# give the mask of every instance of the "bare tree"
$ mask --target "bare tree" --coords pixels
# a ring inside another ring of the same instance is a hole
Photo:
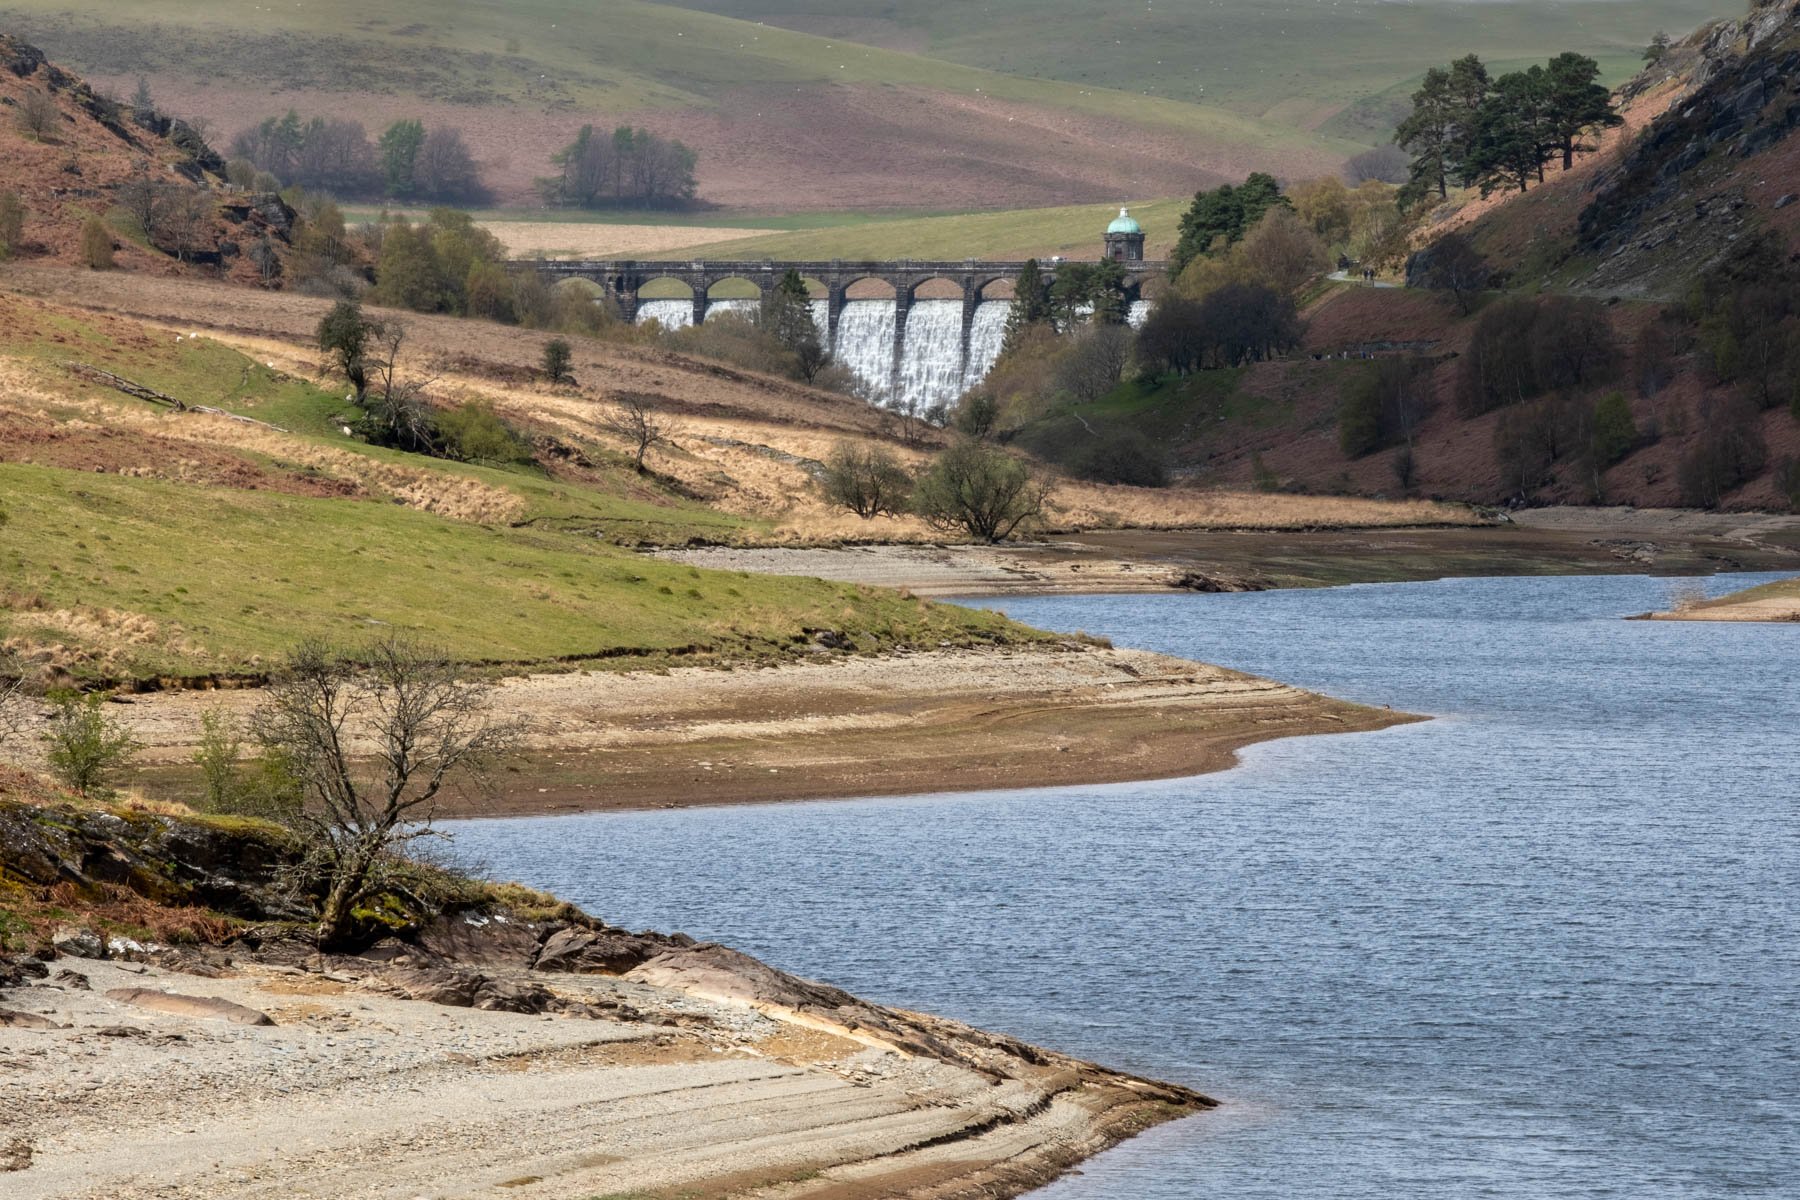
[[[483,193],[479,170],[460,130],[450,127],[436,127],[427,134],[420,146],[414,166],[414,182],[420,193],[430,198],[445,201],[465,201],[479,197]]]
[[[602,428],[626,441],[633,449],[635,470],[640,474],[646,473],[645,456],[654,445],[669,443],[677,430],[676,423],[655,411],[645,396],[635,393],[622,393],[614,404],[602,410],[599,421]]]
[[[15,119],[21,132],[35,142],[42,142],[49,139],[61,122],[61,113],[53,98],[47,92],[27,88],[19,103]]]
[[[1125,326],[1098,323],[1081,332],[1072,344],[1059,358],[1056,371],[1057,384],[1079,403],[1092,403],[1104,397],[1119,385],[1131,351],[1131,333]]]
[[[371,322],[366,363],[370,376],[370,391],[364,402],[372,417],[385,428],[384,444],[418,452],[431,452],[437,444],[437,430],[434,410],[425,393],[438,380],[435,375],[403,374],[402,365],[409,331],[405,322],[392,318]]]
[[[304,874],[320,893],[318,941],[327,946],[345,936],[355,906],[394,883],[403,846],[431,834],[436,801],[446,786],[461,778],[483,783],[488,769],[517,742],[519,727],[491,715],[489,686],[475,682],[443,654],[395,638],[372,643],[353,656],[318,643],[303,644],[290,655],[252,721],[253,735],[266,749],[279,753],[304,790],[306,803],[291,818],[306,847]]]
[[[132,217],[147,240],[153,245],[160,245],[169,231],[170,224],[182,207],[184,188],[169,181],[155,179],[141,168],[115,188],[115,198],[119,206]]]
[[[180,261],[185,261],[189,255],[207,249],[212,240],[213,223],[216,212],[214,204],[206,194],[196,189],[174,187],[169,196],[163,222],[168,250],[172,250]]]

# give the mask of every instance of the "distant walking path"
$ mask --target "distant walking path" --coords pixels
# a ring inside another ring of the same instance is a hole
[[[1359,271],[1355,277],[1347,270],[1339,270],[1331,273],[1328,277],[1329,281],[1348,283],[1352,283],[1379,288],[1398,288],[1404,286],[1399,283],[1377,279],[1369,280],[1361,278]]]

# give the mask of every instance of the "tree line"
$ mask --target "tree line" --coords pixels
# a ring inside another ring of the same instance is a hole
[[[307,119],[291,108],[287,113],[238,130],[229,143],[228,177],[235,185],[273,191],[287,185],[346,198],[368,198],[451,203],[479,203],[487,196],[477,165],[461,131],[449,125],[427,129],[420,120],[397,119],[373,142],[361,122],[317,116]]]
[[[1411,157],[1408,182],[1401,195],[1403,204],[1432,194],[1447,198],[1450,186],[1480,187],[1483,197],[1502,187],[1525,191],[1533,181],[1542,182],[1546,165],[1560,158],[1564,170],[1572,167],[1575,154],[1592,148],[1583,140],[1593,132],[1623,124],[1607,88],[1598,82],[1600,70],[1593,58],[1567,51],[1543,64],[1493,78],[1478,56],[1468,55],[1444,67],[1430,69],[1412,98],[1412,111],[1399,125],[1395,140]]]
[[[539,190],[548,205],[584,208],[680,208],[695,200],[697,154],[681,142],[632,126],[619,126],[608,136],[585,124],[570,144],[551,157],[555,173],[538,181]]]

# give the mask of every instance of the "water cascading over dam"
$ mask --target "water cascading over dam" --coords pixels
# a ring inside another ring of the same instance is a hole
[[[894,300],[848,300],[842,309],[833,355],[857,376],[881,402],[896,398],[923,408],[950,403],[981,382],[998,357],[1004,341],[1006,321],[1012,305],[1010,300],[984,300],[975,309],[965,362],[962,343],[962,301],[931,299],[915,301],[908,312],[904,346],[896,378],[894,357],[898,306]],[[688,299],[653,299],[640,302],[637,322],[657,321],[667,330],[692,325],[694,302]],[[709,321],[728,313],[755,314],[759,302],[745,298],[708,301],[704,318]],[[1133,328],[1140,326],[1149,313],[1148,301],[1132,301],[1126,319]],[[813,301],[811,308],[822,334],[828,329],[829,307],[826,301]]]

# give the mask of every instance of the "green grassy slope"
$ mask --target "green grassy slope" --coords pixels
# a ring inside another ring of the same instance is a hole
[[[1541,58],[1571,48],[1600,58],[1615,81],[1629,75],[1651,33],[1661,27],[1678,36],[1710,19],[1739,15],[1743,5],[1727,0],[1434,0],[1408,4],[1357,0],[1158,0],[1151,4],[1079,0],[910,0],[902,6],[887,0],[670,0],[686,7],[800,28],[842,28],[844,33],[917,45],[925,55],[1013,73],[1223,108],[1289,125],[1312,126],[1336,107],[1386,91],[1432,64],[1472,51],[1499,63]]]
[[[563,532],[487,527],[445,519],[378,500],[317,499],[6,464],[0,473],[8,520],[0,536],[0,564],[9,588],[0,631],[36,643],[52,637],[77,655],[76,674],[144,676],[253,671],[306,635],[353,641],[398,631],[446,646],[465,660],[517,663],[693,651],[748,657],[767,655],[802,639],[805,627],[853,632],[864,647],[976,640],[1016,627],[990,614],[921,602],[891,592],[799,579],[708,572],[636,556]]]
[[[849,83],[907,86],[1050,107],[1233,143],[1283,148],[1336,146],[1316,135],[1247,118],[1236,111],[1144,96],[1136,92],[1041,79],[869,47],[642,0],[509,0],[386,0],[377,8],[350,0],[247,6],[232,0],[110,0],[101,12],[72,0],[0,0],[0,22],[42,42],[84,70],[101,73],[151,72],[213,82],[251,83],[269,88],[394,93],[472,104],[519,104],[586,115],[634,112],[645,108],[709,106],[733,88],[754,85]]]
[[[845,631],[864,649],[1029,639],[1039,636],[992,614],[923,602],[895,592],[801,579],[703,571],[633,554],[615,541],[727,540],[754,524],[647,484],[622,463],[576,480],[552,478],[536,468],[458,464],[364,446],[340,433],[344,397],[280,374],[209,338],[182,339],[120,319],[71,313],[0,297],[0,369],[20,387],[0,393],[0,637],[86,681],[255,672],[305,635],[350,642],[397,631],[439,644],[468,661],[526,664],[698,654],[754,660],[790,652],[817,628]],[[206,431],[207,416],[165,415],[70,373],[67,361],[89,362],[170,394],[280,424],[285,430]],[[454,508],[471,489],[502,502],[503,518]],[[355,484],[348,494],[308,494],[308,484]]]

